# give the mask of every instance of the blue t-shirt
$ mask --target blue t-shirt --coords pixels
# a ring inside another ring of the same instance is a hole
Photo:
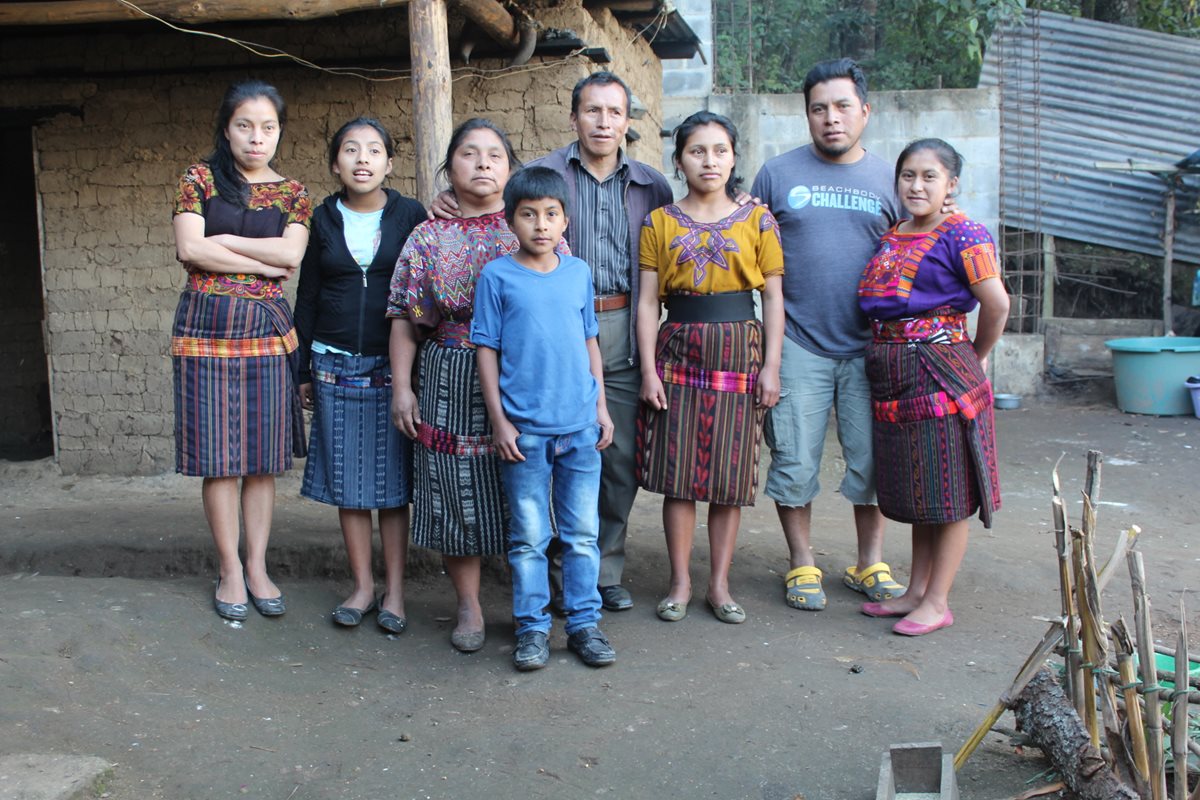
[[[598,335],[591,270],[580,258],[559,254],[559,266],[546,274],[522,266],[510,255],[491,261],[483,268],[476,287],[470,339],[475,344],[499,351],[499,381],[503,408],[508,418],[520,432],[544,435],[558,435],[576,432],[597,422],[596,407],[599,389],[591,370],[586,341]]]

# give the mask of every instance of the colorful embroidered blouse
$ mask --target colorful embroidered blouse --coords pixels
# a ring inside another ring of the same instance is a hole
[[[506,224],[503,210],[477,217],[429,220],[421,223],[412,231],[399,256],[390,284],[390,294],[386,316],[407,319],[443,345],[453,347],[469,347],[469,328],[473,313],[475,287],[481,270],[488,262],[516,251],[519,243]],[[569,254],[565,241],[559,243],[558,252]]]
[[[205,218],[205,235],[231,234],[253,238],[269,238],[281,236],[289,224],[309,226],[312,214],[310,198],[303,184],[298,181],[286,179],[271,182],[251,183],[248,205],[242,207],[220,197],[210,169],[205,163],[191,165],[180,179],[176,192],[173,216],[185,213],[195,213]],[[257,275],[216,273],[189,267],[189,287],[197,291],[257,298],[283,296],[278,280]]]
[[[783,256],[777,221],[765,207],[747,204],[718,222],[706,223],[694,220],[672,203],[646,216],[641,233],[640,254],[640,270],[658,272],[660,300],[673,293],[708,294],[763,289],[766,277],[783,275]]]
[[[964,312],[972,311],[978,303],[969,287],[986,279],[1000,276],[993,240],[985,227],[960,213],[949,217],[931,232],[903,234],[894,227],[883,236],[875,254],[860,279],[858,292],[860,307],[869,318],[880,320],[913,317],[939,307],[950,306]]]

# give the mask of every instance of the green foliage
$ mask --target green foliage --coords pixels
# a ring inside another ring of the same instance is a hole
[[[1144,29],[1185,36],[1200,38],[1200,0],[1141,0],[1138,10],[1138,26]]]
[[[855,57],[866,68],[873,89],[969,88],[976,85],[986,43],[997,25],[1020,18],[1027,0],[713,0],[717,85],[727,90],[772,93],[800,92],[807,69],[819,60],[844,56]],[[1179,35],[1200,36],[1200,0],[1136,0],[1139,27]],[[1082,6],[1094,8],[1095,0],[1029,0],[1029,6],[1079,16]]]

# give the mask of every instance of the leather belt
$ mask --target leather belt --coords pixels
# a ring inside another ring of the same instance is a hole
[[[594,302],[595,312],[599,313],[604,312],[618,310],[628,307],[630,302],[630,293],[623,293],[621,294],[616,294],[596,296]]]

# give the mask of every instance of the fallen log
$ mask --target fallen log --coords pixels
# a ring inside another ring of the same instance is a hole
[[[1073,795],[1081,800],[1138,800],[1138,793],[1119,780],[1106,763],[1074,708],[1050,670],[1043,666],[1014,700],[1012,706],[1020,730],[1027,734],[1047,756]]]

